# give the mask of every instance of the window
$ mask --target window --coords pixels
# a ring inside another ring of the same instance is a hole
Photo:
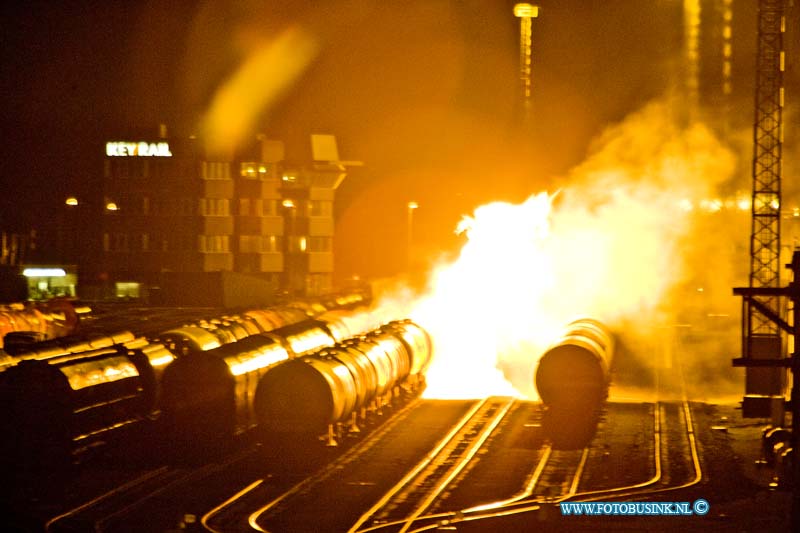
[[[230,200],[222,198],[199,198],[199,212],[201,216],[230,216],[229,201]]]
[[[309,203],[309,216],[332,216],[332,201],[316,200],[310,200]]]
[[[239,215],[244,216],[250,216],[250,198],[241,198],[239,202]]]
[[[268,236],[256,235],[242,235],[239,239],[239,251],[242,253],[275,253],[281,251],[282,242],[281,237],[272,235]]]
[[[265,251],[270,252],[278,252],[282,251],[283,247],[283,236],[276,236],[272,235],[266,237],[266,241],[267,246]]]
[[[124,233],[112,233],[114,234],[104,233],[103,236],[103,248],[104,252],[123,252],[128,251],[128,235]]]
[[[332,252],[332,237],[326,236],[315,236],[313,237],[309,237],[308,242],[308,252]]]
[[[203,180],[226,180],[230,179],[230,165],[226,162],[203,161],[201,167],[201,176]]]
[[[200,253],[227,253],[230,251],[229,246],[229,236],[225,235],[200,235],[198,244]]]
[[[141,251],[149,251],[149,240],[150,242],[149,234],[145,233],[141,233]]]
[[[289,253],[301,253],[307,251],[308,238],[305,236],[287,236],[289,244]]]
[[[245,177],[243,178],[253,179],[257,178],[258,172],[258,165],[254,162],[242,162],[240,168],[240,176]]]

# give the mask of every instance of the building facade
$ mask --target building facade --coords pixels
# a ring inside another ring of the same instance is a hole
[[[248,305],[286,292],[296,295],[316,295],[331,291],[333,271],[334,201],[335,189],[344,177],[343,167],[330,162],[286,163],[282,142],[264,140],[247,156],[236,158],[207,157],[198,138],[174,140],[163,136],[156,139],[109,141],[106,145],[103,186],[102,249],[99,267],[107,296],[145,298],[153,302],[218,305]]]

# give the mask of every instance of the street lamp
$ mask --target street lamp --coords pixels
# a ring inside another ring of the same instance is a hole
[[[520,70],[521,92],[523,100],[523,120],[526,125],[529,119],[530,109],[531,85],[531,43],[532,31],[531,19],[538,17],[538,13],[539,7],[528,3],[516,3],[513,10],[515,16],[520,18]]]
[[[410,201],[407,205],[407,228],[408,232],[407,237],[408,237],[407,246],[407,269],[411,270],[410,269],[412,258],[413,229],[413,216],[414,210],[419,209],[419,204],[414,201]]]

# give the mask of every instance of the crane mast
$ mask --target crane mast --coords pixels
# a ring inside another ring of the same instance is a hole
[[[759,0],[757,66],[755,99],[754,148],[752,168],[752,210],[750,272],[749,287],[778,287],[780,275],[780,225],[783,128],[782,124],[784,55],[783,48],[783,33],[785,25],[783,0]],[[748,335],[777,335],[779,330],[776,324],[751,307]],[[778,297],[766,297],[761,301],[775,312],[779,311]]]
[[[782,123],[784,55],[783,46],[783,33],[785,29],[784,0],[759,0],[755,98],[754,143],[752,166],[751,232],[749,289],[743,301],[742,358],[734,364],[746,367],[745,382],[745,395],[742,406],[744,417],[771,417],[775,425],[783,425],[785,368],[782,346],[782,318],[781,297],[778,290],[780,282],[780,256],[781,186],[783,127]]]

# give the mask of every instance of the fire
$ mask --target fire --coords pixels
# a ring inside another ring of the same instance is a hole
[[[417,302],[410,316],[429,330],[435,340],[436,357],[427,378],[431,385],[429,395],[442,398],[479,397],[491,394],[518,395],[494,363],[500,353],[515,349],[517,331],[532,331],[526,319],[538,304],[524,295],[544,294],[553,283],[552,265],[543,249],[549,229],[548,216],[552,203],[551,197],[544,193],[531,197],[520,206],[497,202],[478,207],[472,217],[464,217],[457,230],[468,237],[457,262],[439,268],[433,275],[433,292]],[[508,298],[513,294],[523,297]]]
[[[565,325],[577,317],[588,316],[609,320],[634,312],[651,311],[666,286],[668,264],[661,254],[669,254],[669,244],[654,237],[664,233],[662,216],[622,196],[612,195],[607,204],[592,210],[573,204],[573,192],[562,191],[563,198],[540,192],[519,205],[497,202],[478,207],[472,217],[464,217],[457,229],[469,238],[455,263],[438,267],[432,277],[430,293],[416,302],[411,317],[429,330],[434,339],[436,356],[428,375],[428,398],[467,398],[491,395],[512,395],[536,398],[531,382],[537,358],[558,336]]]
[[[538,357],[556,340],[566,324],[579,317],[594,317],[613,327],[623,323],[631,330],[646,333],[675,322],[675,308],[665,308],[671,289],[687,279],[687,271],[693,268],[679,252],[685,249],[701,249],[713,241],[699,230],[692,234],[694,212],[681,207],[685,198],[701,199],[732,174],[734,157],[702,126],[681,127],[671,122],[663,106],[653,105],[606,132],[595,153],[569,176],[569,183],[556,195],[539,192],[520,204],[494,202],[478,207],[472,216],[464,217],[456,229],[468,238],[455,262],[437,267],[430,276],[428,293],[410,302],[407,314],[430,332],[434,340],[435,357],[427,376],[428,386],[425,395],[432,398],[476,398],[491,395],[513,395],[536,399],[533,377]],[[710,270],[709,258],[698,253],[704,272]],[[703,183],[699,176],[715,183]]]

